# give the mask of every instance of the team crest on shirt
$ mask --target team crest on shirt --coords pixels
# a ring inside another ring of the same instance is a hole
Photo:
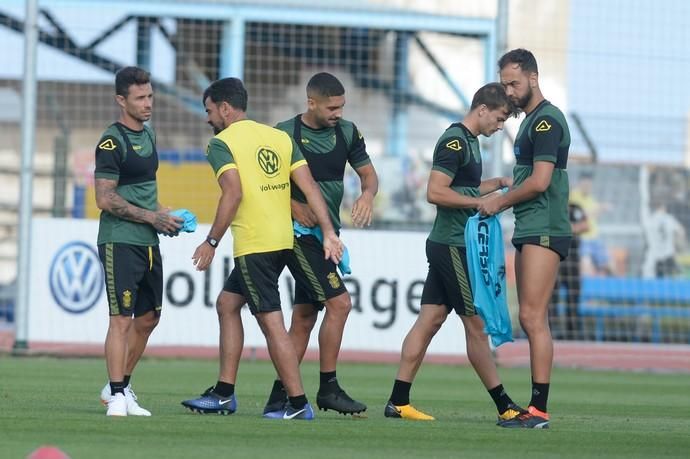
[[[338,275],[334,272],[330,272],[327,276],[330,286],[334,289],[336,289],[340,287],[340,281]]]
[[[459,140],[455,139],[446,144],[446,147],[452,150],[456,151],[460,151],[462,148],[460,143]]]
[[[261,169],[268,178],[272,178],[278,175],[280,168],[280,158],[278,154],[274,151],[268,147],[259,147],[256,155],[258,164]]]
[[[538,132],[546,132],[550,130],[552,126],[545,120],[543,120],[536,126],[535,131]]]
[[[117,148],[115,144],[112,139],[109,138],[100,143],[98,146],[99,149],[109,151],[115,150]]]
[[[122,294],[122,302],[123,308],[127,309],[131,309],[132,295],[131,291],[127,290],[125,290]]]

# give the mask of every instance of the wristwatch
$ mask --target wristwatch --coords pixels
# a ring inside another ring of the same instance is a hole
[[[207,236],[206,241],[211,247],[216,248],[218,247],[219,241],[216,239],[210,236]]]

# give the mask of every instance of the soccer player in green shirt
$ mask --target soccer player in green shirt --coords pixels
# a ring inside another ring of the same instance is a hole
[[[547,404],[553,357],[553,343],[548,323],[548,306],[560,263],[567,256],[572,236],[568,213],[569,182],[566,170],[570,140],[568,125],[562,112],[543,97],[539,87],[537,62],[532,53],[524,49],[514,49],[499,59],[500,80],[514,104],[526,113],[514,142],[516,161],[513,171],[514,182],[512,189],[503,195],[487,198],[477,209],[484,215],[492,215],[511,206],[515,215],[515,228],[512,241],[517,251],[515,261],[520,323],[529,340],[532,383],[532,394],[527,413],[501,424],[505,427],[548,428],[550,418],[547,412]]]
[[[489,83],[475,92],[470,110],[461,122],[452,124],[437,141],[427,188],[427,200],[437,206],[437,215],[426,243],[426,251],[429,267],[422,294],[420,313],[403,342],[399,367],[389,400],[384,409],[385,417],[430,422],[434,417],[419,410],[410,404],[410,390],[431,341],[449,315],[454,312],[460,317],[464,328],[468,358],[496,406],[499,422],[514,418],[525,412],[506,393],[497,372],[482,319],[477,313],[469,280],[465,233],[466,222],[474,214],[482,196],[511,185],[513,180],[504,176],[482,181],[482,164],[478,135],[489,136],[498,131],[514,109],[503,88],[499,83]]]
[[[154,131],[144,124],[151,117],[153,105],[153,91],[148,72],[136,67],[125,67],[118,72],[115,79],[116,101],[120,108],[120,118],[105,130],[96,148],[95,187],[97,205],[101,211],[98,236],[99,256],[103,265],[110,313],[109,325],[105,343],[105,354],[110,383],[101,391],[101,401],[108,406],[107,416],[150,416],[151,412],[139,407],[129,381],[132,373],[146,346],[149,336],[158,323],[162,307],[163,289],[163,276],[158,234],[175,235],[181,227],[182,218],[172,216],[158,202],[156,175],[158,160]]]
[[[331,221],[337,232],[341,228],[340,211],[344,190],[343,182],[346,165],[350,165],[361,179],[361,193],[352,208],[352,223],[359,227],[368,226],[372,219],[373,201],[378,189],[378,177],[367,152],[363,136],[353,122],[342,118],[345,101],[345,88],[333,74],[322,72],[312,76],[307,85],[307,111],[278,124],[277,128],[289,134],[294,140],[303,154],[328,206]],[[318,408],[325,410],[331,409],[343,414],[355,414],[366,410],[366,405],[352,398],[340,387],[336,374],[336,366],[346,321],[352,308],[351,298],[335,265],[324,257],[322,245],[312,233],[295,238],[294,259],[309,276],[310,282],[303,282],[296,278],[294,306],[289,333],[301,361],[306,351],[311,333],[315,325],[319,311],[326,309],[319,333],[320,383],[317,398]],[[294,221],[306,229],[316,227],[317,223],[314,213],[306,203],[303,192],[296,185],[292,190],[292,216]],[[275,380],[265,411],[272,411],[286,401],[281,380]]]

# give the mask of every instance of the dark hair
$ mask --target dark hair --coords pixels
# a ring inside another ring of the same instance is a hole
[[[121,69],[116,73],[115,82],[116,95],[127,97],[129,92],[129,87],[133,85],[142,85],[151,83],[150,77],[150,73],[140,67],[129,66]]]
[[[218,104],[222,102],[226,102],[235,109],[246,112],[248,101],[248,94],[241,80],[237,78],[230,77],[214,81],[203,93],[202,104],[205,104],[207,98],[210,98],[211,102]]]
[[[536,60],[533,54],[526,49],[518,48],[510,51],[505,54],[499,59],[498,63],[499,71],[509,64],[518,64],[521,69],[526,72],[531,72],[538,73],[538,68]]]
[[[344,95],[345,90],[342,84],[334,75],[324,72],[314,74],[307,84],[307,94],[310,98],[313,95],[324,97],[340,96]]]
[[[486,105],[491,111],[505,107],[511,115],[515,113],[515,108],[507,95],[503,86],[499,83],[493,82],[495,83],[489,83],[481,87],[474,95],[471,105],[470,110],[473,110],[481,105]]]

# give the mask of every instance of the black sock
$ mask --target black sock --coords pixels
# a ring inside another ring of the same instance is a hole
[[[222,397],[226,398],[232,396],[234,393],[234,388],[235,388],[234,384],[227,383],[220,381],[218,381],[213,390],[214,393]]]
[[[290,405],[294,408],[296,409],[300,409],[304,407],[308,402],[305,394],[293,397],[291,396],[288,397]]]
[[[506,393],[502,384],[500,384],[494,388],[488,390],[488,392],[495,404],[499,413],[503,413],[507,410],[509,405],[513,403],[512,399]]]
[[[118,392],[124,395],[124,389],[126,386],[123,381],[110,381],[111,394],[114,396]]]
[[[270,394],[268,403],[271,403],[284,400],[287,398],[287,394],[285,390],[284,386],[281,380],[277,379],[273,382],[273,386]]]
[[[332,371],[330,372],[320,372],[320,383],[319,392],[326,393],[335,391],[339,387],[337,382],[336,371]]]
[[[390,397],[390,401],[395,405],[398,406],[409,405],[409,395],[412,383],[403,381],[396,379],[394,383],[393,389]]]
[[[124,383],[125,387],[129,385],[130,383],[131,375],[125,375],[124,378]]]
[[[537,383],[533,381],[532,384],[532,395],[531,400],[529,405],[532,406],[545,413],[547,412],[547,403],[549,392],[550,383]]]

